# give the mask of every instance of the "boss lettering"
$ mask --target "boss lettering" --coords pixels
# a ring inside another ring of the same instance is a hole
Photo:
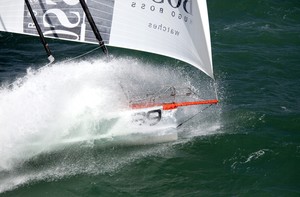
[[[176,8],[178,8],[181,4],[181,0],[178,0],[177,2],[177,6],[175,1],[175,3],[174,2],[175,5],[173,5],[173,3],[174,1],[170,0],[168,0],[169,3],[171,7]]]
[[[144,10],[149,12],[163,14],[172,18],[175,19],[181,20],[187,23],[192,23],[192,0],[153,0],[149,3],[144,3],[147,1],[138,2],[140,1],[132,1],[131,3],[131,7],[135,9],[139,9]]]
[[[192,14],[192,0],[153,0],[154,3],[162,4],[167,3],[173,8],[178,8],[182,7],[187,14]]]

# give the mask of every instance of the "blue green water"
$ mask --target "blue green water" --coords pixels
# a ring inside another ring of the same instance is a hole
[[[76,98],[69,100],[70,95],[78,95],[76,91],[86,84],[90,87],[102,87],[95,92],[85,91],[79,94],[90,98],[91,103],[102,106],[105,110],[96,113],[104,113],[114,107],[106,101],[96,101],[91,98],[99,95],[103,97],[115,95],[117,104],[119,96],[110,90],[117,88],[111,84],[114,74],[120,74],[125,78],[134,72],[137,76],[129,82],[135,82],[142,79],[155,85],[166,82],[171,83],[174,76],[178,77],[179,83],[189,83],[200,86],[205,77],[191,68],[185,68],[185,64],[171,59],[149,54],[110,48],[110,52],[117,58],[113,62],[121,67],[121,71],[100,60],[96,60],[97,53],[77,62],[59,64],[38,72],[34,71],[47,63],[43,49],[38,39],[20,35],[0,33],[1,48],[0,53],[0,121],[1,147],[0,196],[300,196],[300,102],[298,98],[300,94],[300,2],[296,0],[255,0],[233,1],[209,0],[208,5],[211,33],[214,69],[220,103],[181,129],[184,134],[175,142],[142,146],[123,146],[107,142],[105,146],[90,144],[77,144],[70,146],[48,146],[49,141],[60,143],[61,128],[68,127],[77,117],[70,118],[65,114],[58,113],[71,101],[77,102]],[[67,57],[73,57],[96,47],[53,40],[48,41],[58,61],[63,61]],[[75,128],[76,135],[82,137],[82,130]],[[91,115],[81,119],[84,126]],[[9,84],[15,82],[14,89],[9,88]],[[16,83],[16,79],[21,83],[20,88]]]

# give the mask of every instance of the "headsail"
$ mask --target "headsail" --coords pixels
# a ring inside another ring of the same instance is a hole
[[[120,47],[160,54],[178,59],[188,63],[196,67],[201,70],[209,76],[213,78],[213,73],[211,49],[209,27],[206,0],[85,0],[88,6],[105,43],[110,46]],[[98,43],[94,36],[91,28],[87,21],[85,14],[81,7],[79,0],[30,0],[30,3],[44,36],[81,42]],[[0,31],[4,31],[25,34],[38,35],[27,8],[23,0],[2,0],[0,6]]]

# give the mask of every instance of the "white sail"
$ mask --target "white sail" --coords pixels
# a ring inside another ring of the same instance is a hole
[[[88,6],[104,41],[107,45],[149,52],[163,55],[175,58],[191,64],[201,70],[209,76],[213,78],[213,73],[211,49],[209,26],[207,10],[206,0],[86,0]],[[45,36],[75,41],[93,43],[98,43],[87,21],[84,13],[78,0],[29,0],[39,24]],[[0,31],[4,31],[25,34],[38,35],[27,8],[23,0],[1,0],[0,9]]]

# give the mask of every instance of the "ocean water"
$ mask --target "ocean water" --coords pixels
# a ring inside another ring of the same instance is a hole
[[[45,53],[38,38],[0,32],[0,196],[300,196],[300,102],[298,98],[300,94],[300,2],[296,0],[246,0],[238,2],[234,1],[210,0],[208,4],[211,32],[213,59],[217,90],[220,102],[217,106],[213,106],[179,128],[180,134],[177,141],[159,144],[145,145],[124,145],[117,140],[94,140],[98,135],[95,128],[105,134],[116,135],[127,127],[122,123],[116,127],[117,121],[111,114],[118,114],[120,109],[125,108],[126,96],[117,82],[122,82],[126,89],[138,93],[160,87],[164,84],[181,85],[189,85],[209,99],[215,95],[209,91],[212,83],[201,73],[179,61],[151,54],[121,49],[109,48],[113,57],[111,61],[105,61],[100,50],[94,52],[82,58],[69,61],[68,57],[75,57],[87,51],[94,49],[94,45],[85,45],[54,40],[48,41],[58,63],[50,67],[43,67],[47,62]],[[99,118],[104,121],[93,124]]]

